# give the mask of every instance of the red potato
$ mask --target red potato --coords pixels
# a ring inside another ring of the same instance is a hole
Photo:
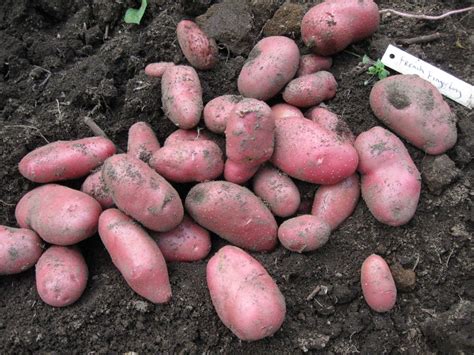
[[[76,247],[51,246],[40,257],[36,265],[36,283],[37,291],[40,297],[45,303],[54,307],[65,307],[77,301],[85,290],[88,278],[88,267],[82,255]]]
[[[206,127],[211,131],[218,134],[223,134],[225,131],[226,125],[228,118],[231,114],[234,109],[235,105],[243,99],[243,97],[238,95],[224,95],[215,98],[207,103],[204,107],[203,113],[203,117]]]
[[[18,229],[0,225],[0,275],[7,275],[20,273],[30,268],[37,262],[43,251],[42,247],[43,243],[39,236],[34,231],[27,229]]]
[[[377,312],[386,312],[391,310],[396,303],[397,293],[396,286],[389,267],[383,258],[375,254],[372,254],[364,261],[361,270],[361,285],[365,301],[366,301],[370,308]]]
[[[207,283],[213,305],[221,321],[239,338],[246,341],[255,341],[273,335],[281,326],[286,316],[286,305],[284,297],[275,282],[262,265],[243,250],[233,246],[224,246],[208,262],[206,270]]]
[[[102,173],[101,168],[87,177],[83,183],[81,187],[81,191],[89,195],[95,199],[101,205],[102,209],[106,209],[112,207],[114,204],[111,194],[104,181],[102,177]]]
[[[161,251],[164,257],[167,262],[190,262],[204,259],[209,254],[211,247],[211,240],[209,232],[197,224],[192,219],[185,215],[184,219],[180,225],[171,231],[163,233],[153,233],[151,234]]]
[[[325,221],[318,217],[311,215],[302,215],[287,220],[281,224],[278,230],[278,238],[284,247],[292,251],[299,253],[313,251],[323,246],[328,240],[331,233],[331,228]]]
[[[203,107],[202,96],[202,90],[198,75],[193,67],[181,65],[168,67],[162,77],[161,83],[162,93],[162,103],[164,112],[174,124],[183,129],[190,129],[196,126],[200,119]]]
[[[298,68],[300,55],[298,47],[294,41],[284,36],[271,36],[263,39],[258,42],[252,50],[240,73],[238,80],[238,89],[242,96],[263,100],[269,99],[276,95],[295,75]]]
[[[113,143],[108,139],[101,137],[90,137],[72,141],[57,141],[38,148],[27,154],[19,163],[19,171],[23,176],[32,181],[39,183],[45,183],[78,178],[86,175],[91,171],[103,163],[104,159],[116,153],[116,149]]]
[[[299,107],[308,107],[319,104],[323,101],[333,98],[336,94],[337,84],[333,75],[326,71],[320,71],[315,73],[299,77],[290,81],[283,92],[283,99],[290,104]]]
[[[457,140],[456,117],[436,87],[427,81],[415,75],[394,75],[378,82],[374,86],[370,95],[370,105],[375,115],[392,130],[415,146],[432,155],[442,154],[454,146]]]
[[[175,64],[171,62],[159,62],[155,63],[152,63],[148,64],[145,68],[145,74],[149,76],[161,78],[166,70],[169,68],[174,66]]]
[[[350,44],[361,40],[372,35],[378,28],[380,20],[378,5],[371,0],[327,0],[309,9],[303,18],[301,24],[301,35],[304,42],[314,53],[325,56],[331,55],[340,52]]]
[[[166,139],[163,146],[168,146],[185,141],[198,141],[211,140],[205,130],[197,128],[199,129],[189,129],[191,130],[178,129],[170,134]]]
[[[294,106],[285,103],[281,103],[275,105],[271,107],[272,113],[272,115],[275,121],[278,119],[282,118],[298,116],[300,117],[304,117],[303,114],[300,110],[300,109]]]
[[[95,234],[97,230],[98,219],[102,209],[99,203],[93,198],[85,193],[62,186],[54,184],[48,184],[36,188],[27,193],[21,198],[16,207],[15,214],[18,225],[22,228],[32,229],[45,241],[49,243],[63,246],[75,244]]]
[[[355,137],[352,132],[347,123],[341,118],[336,114],[323,107],[315,107],[305,112],[305,117],[306,117],[316,123],[328,130],[333,132],[337,134],[342,140],[350,142],[352,145],[355,141]]]
[[[300,204],[300,194],[298,188],[288,176],[272,166],[266,165],[268,166],[261,167],[253,179],[253,190],[256,195],[266,202],[273,214],[280,217],[286,217],[295,214]]]
[[[254,166],[250,166],[244,163],[235,162],[231,160],[226,160],[224,168],[224,180],[232,182],[236,184],[244,184],[253,177],[258,170],[260,165]]]
[[[128,142],[127,153],[145,162],[148,162],[154,152],[160,148],[160,144],[153,130],[147,123],[143,122],[137,122],[130,127],[128,134]]]
[[[172,295],[166,263],[164,258],[158,246],[145,230],[140,227],[137,223],[117,209],[108,209],[101,214],[99,221],[99,235],[113,262],[122,275],[129,286],[139,295],[154,303],[165,303],[169,301]]]
[[[368,131],[364,132],[357,137],[355,144],[360,160],[358,169],[362,176],[361,185],[362,196],[373,216],[382,223],[394,226],[406,224],[413,216],[416,210],[421,190],[421,182],[420,173],[400,139],[389,131],[381,127],[374,127]]]
[[[305,55],[302,55],[300,59],[299,66],[296,76],[299,77],[310,74],[315,73],[322,70],[327,70],[331,68],[333,61],[331,57],[327,57],[321,56],[314,54],[309,54]]]
[[[186,58],[192,66],[198,69],[205,70],[212,69],[217,64],[218,58],[218,50],[217,45],[214,39],[210,39],[199,27],[197,24],[189,20],[183,20],[178,23],[176,32],[177,34],[178,42],[183,53]]]
[[[186,209],[192,218],[202,226],[239,247],[255,251],[271,251],[277,244],[277,224],[270,210],[265,206],[261,200],[248,189],[233,183],[224,181],[212,181],[198,184],[191,189],[186,197],[185,204]]]

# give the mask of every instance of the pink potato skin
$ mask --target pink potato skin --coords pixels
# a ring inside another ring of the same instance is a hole
[[[370,105],[375,115],[392,130],[415,146],[429,154],[435,155],[442,154],[454,146],[457,140],[456,117],[436,87],[427,81],[415,75],[394,75],[378,82],[374,86],[370,95]]]
[[[286,305],[284,297],[275,282],[262,265],[243,250],[233,246],[224,246],[208,262],[206,270],[207,283],[213,305],[219,317],[224,324],[228,328],[240,339],[246,341],[255,341],[273,335],[281,326],[286,316]]]
[[[119,154],[107,159],[104,163],[102,171],[102,176],[111,193],[115,204],[118,208],[138,221],[151,230],[163,232],[175,228],[182,220],[184,213],[182,202],[176,190],[161,176],[145,163],[127,154]]]
[[[383,258],[375,254],[372,254],[363,262],[361,270],[361,285],[365,301],[366,301],[370,308],[377,312],[386,312],[392,309],[396,302],[397,294],[396,286],[389,267]]]
[[[360,160],[358,169],[362,176],[361,183],[362,196],[373,216],[382,223],[394,226],[406,224],[413,216],[416,210],[421,190],[421,182],[420,173],[400,139],[389,131],[381,127],[374,127],[368,131],[364,132],[357,137],[355,144]]]
[[[45,303],[54,307],[65,307],[77,301],[85,290],[88,278],[88,267],[82,255],[76,247],[51,246],[40,257],[36,265],[36,283],[37,291],[40,297]]]
[[[205,130],[197,129],[191,129],[187,130],[183,129],[178,129],[171,133],[166,139],[163,146],[169,146],[177,143],[179,144],[184,141],[197,141],[210,140]]]
[[[186,214],[181,224],[171,231],[163,233],[153,233],[151,234],[161,251],[164,257],[167,262],[190,262],[204,259],[209,254],[211,247],[211,241],[209,232],[190,219]]]
[[[231,114],[234,109],[235,105],[242,100],[242,96],[234,95],[224,95],[215,98],[207,103],[204,107],[203,113],[203,117],[206,127],[211,131],[218,134],[224,134],[228,118]]]
[[[212,69],[217,64],[218,56],[218,50],[217,45],[214,39],[209,39],[205,33],[201,30],[197,24],[189,20],[183,20],[178,23],[176,32],[177,34],[178,42],[183,53],[186,58],[192,66],[198,69],[205,70]]]
[[[263,39],[258,42],[252,50],[239,75],[238,80],[238,90],[242,96],[262,100],[266,100],[276,95],[295,75],[298,68],[300,55],[298,47],[294,41],[284,36],[271,36]]]
[[[327,0],[309,9],[303,18],[301,24],[301,35],[304,42],[315,53],[324,56],[332,55],[341,51],[350,44],[370,36],[378,29],[380,18],[378,6],[371,0]]]
[[[291,105],[299,107],[308,107],[319,104],[323,101],[333,98],[336,94],[337,84],[333,75],[326,71],[320,71],[315,73],[299,77],[289,82],[283,93],[283,99]]]
[[[115,153],[116,149],[113,143],[108,139],[101,137],[90,137],[72,141],[57,141],[38,148],[27,154],[19,163],[19,170],[22,175],[33,182],[44,183],[73,179],[87,175],[92,170],[102,164],[104,160]]]
[[[147,123],[143,122],[137,122],[130,127],[128,134],[128,140],[127,153],[145,162],[148,162],[154,152],[160,149],[160,144],[153,130]]]
[[[198,75],[193,67],[181,65],[168,67],[162,77],[161,83],[162,93],[162,101],[163,109],[166,115],[174,124],[183,129],[190,129],[196,126],[200,119],[203,107],[202,94],[202,90]]]
[[[99,221],[99,235],[113,262],[124,278],[129,286],[139,295],[154,303],[165,303],[169,301],[172,295],[166,263],[164,258],[158,246],[148,233],[129,217],[116,209],[108,209],[101,214]]]
[[[281,224],[278,230],[278,238],[284,247],[291,251],[297,252],[299,253],[313,251],[323,246],[328,240],[331,233],[331,229],[329,225],[320,218],[312,215],[303,215],[286,220]]]
[[[149,76],[161,78],[166,70],[169,68],[174,66],[175,64],[171,62],[159,62],[155,63],[152,63],[148,64],[145,68],[145,74]]]
[[[329,225],[331,230],[335,230],[338,226],[352,214],[359,200],[360,194],[359,178],[357,174],[354,174],[349,177],[334,185],[326,185],[320,186],[316,193],[312,207],[311,214],[318,217]]]
[[[333,60],[329,57],[319,56],[315,54],[307,54],[300,57],[299,67],[296,76],[299,77],[310,74],[315,73],[322,70],[327,70],[331,68]]]
[[[285,103],[281,103],[275,105],[271,107],[272,113],[272,115],[275,121],[281,118],[291,117],[295,116],[304,117],[302,111],[301,113],[300,109],[294,106]]]
[[[244,184],[253,177],[258,170],[260,165],[254,166],[250,166],[244,163],[235,162],[229,159],[225,161],[224,172],[224,180],[235,183],[240,185]]]
[[[62,186],[54,184],[48,184],[36,188],[27,193],[21,198],[16,207],[15,214],[18,225],[22,228],[32,229],[45,241],[52,244],[64,246],[75,244],[95,234],[97,230],[98,219],[102,209],[99,203],[93,198],[85,193]]]
[[[81,187],[81,191],[89,195],[95,199],[101,205],[102,209],[106,209],[112,207],[114,204],[112,197],[109,190],[106,185],[102,177],[102,173],[101,169],[91,174],[86,178]]]
[[[355,137],[348,125],[345,121],[336,114],[323,107],[315,107],[310,109],[305,113],[305,117],[309,119],[318,124],[326,129],[335,133],[343,140],[354,144],[355,140]]]
[[[0,225],[0,275],[8,275],[20,273],[30,268],[37,262],[43,251],[42,247],[43,243],[39,236],[34,231],[27,229],[19,229]]]
[[[227,181],[211,181],[195,185],[189,192],[185,201],[186,210],[193,219],[202,226],[237,246],[254,251],[271,251],[277,245],[277,224],[271,212],[258,197],[245,187]]]
[[[335,184],[350,176],[357,170],[358,160],[357,152],[351,143],[340,139],[336,134],[303,117],[287,117],[275,121],[276,125],[275,134],[275,147],[271,162],[281,170],[294,178],[316,184]]]
[[[261,167],[254,177],[253,182],[253,190],[256,195],[266,202],[273,214],[280,217],[287,217],[295,214],[300,204],[300,194],[298,189],[294,182],[288,176],[272,166],[266,165],[268,166]]]
[[[217,178],[223,173],[224,167],[223,153],[217,144],[209,140],[197,140],[195,141],[183,141],[178,144],[165,145],[164,147],[154,153],[149,163],[161,176],[170,181],[181,183],[210,180]]]

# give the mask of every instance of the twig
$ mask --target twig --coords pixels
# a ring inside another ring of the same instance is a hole
[[[451,250],[447,258],[446,263],[446,269],[449,265],[449,262],[452,255],[453,255],[454,249],[451,249]]]
[[[412,269],[412,271],[416,271],[415,270],[419,263],[420,257],[419,253],[418,255],[417,253],[417,258],[414,265]]]
[[[383,9],[378,12],[380,13],[392,13],[402,17],[419,19],[430,20],[439,20],[452,15],[465,12],[472,11],[474,8],[474,6],[471,7],[455,10],[450,11],[438,16],[424,15],[413,14],[401,12],[393,9]]]
[[[8,203],[2,200],[0,200],[0,203],[6,206],[17,206],[14,204]]]
[[[424,35],[416,37],[405,39],[400,39],[396,41],[402,44],[407,45],[430,42],[438,39],[442,37],[443,36],[439,33],[438,32],[428,35]]]
[[[48,82],[52,74],[49,70],[39,66],[33,66],[37,69],[41,70],[46,73],[46,77],[45,78],[42,82],[37,85],[36,84],[33,86],[33,90],[36,90],[37,87],[41,88],[43,86]]]
[[[5,125],[4,128],[19,128],[28,129],[32,129],[38,132],[38,135],[45,140],[48,144],[50,143],[37,127],[25,125]]]
[[[103,40],[107,40],[108,39],[109,29],[109,24],[107,24],[105,28],[105,32],[103,38]]]
[[[319,285],[315,287],[311,293],[307,296],[306,301],[309,301],[313,299],[319,292],[321,288]]]
[[[105,138],[109,139],[106,133],[95,123],[91,117],[87,116],[84,118],[84,122],[96,136],[101,136]]]

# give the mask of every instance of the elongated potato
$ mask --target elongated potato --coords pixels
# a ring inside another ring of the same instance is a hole
[[[159,62],[155,63],[152,63],[148,64],[145,68],[145,74],[149,76],[161,78],[166,70],[169,68],[174,66],[175,64],[171,62]]]
[[[49,243],[59,245],[73,245],[95,234],[97,230],[98,219],[102,209],[99,203],[93,198],[85,193],[62,186],[54,184],[48,184],[36,188],[24,195],[17,204],[15,212],[16,220],[20,227],[34,230],[41,238]]]
[[[128,140],[127,153],[145,162],[148,162],[154,152],[160,148],[160,145],[156,136],[154,132],[150,126],[145,122],[137,122],[131,126],[128,133]]]
[[[81,191],[89,195],[99,202],[102,208],[105,209],[112,207],[114,204],[111,194],[104,181],[102,177],[102,173],[101,168],[87,177],[83,183],[81,187]]]
[[[312,215],[302,215],[287,220],[281,224],[278,230],[278,238],[284,247],[292,251],[300,253],[312,251],[320,248],[327,242],[331,233],[331,229],[329,225],[320,218]]]
[[[283,99],[291,105],[299,107],[308,107],[319,104],[323,101],[333,98],[336,94],[337,84],[333,75],[326,71],[320,71],[315,73],[299,77],[290,81],[283,92]]]
[[[169,146],[177,143],[179,144],[184,141],[197,141],[210,140],[210,139],[206,131],[202,129],[191,129],[187,130],[183,129],[178,129],[171,133],[166,139],[163,146]]]
[[[337,134],[339,138],[352,144],[355,142],[355,138],[350,128],[346,122],[336,114],[323,107],[314,107],[305,112],[305,117],[306,117],[316,123],[328,130]]]
[[[276,246],[277,238],[277,224],[269,209],[264,205],[262,201],[249,190],[234,183],[223,181],[211,181],[195,185],[189,192],[185,201],[186,210],[195,221],[205,228],[234,244],[243,248],[256,251],[270,251]]]
[[[103,243],[111,257],[114,264],[120,272],[130,287],[138,294],[154,303],[165,303],[169,301],[171,297],[171,288],[166,263],[159,248],[152,238],[137,223],[117,209],[108,209],[101,214],[99,221],[99,234]]]
[[[206,70],[213,68],[217,64],[218,58],[218,50],[217,45],[214,39],[210,39],[199,27],[197,24],[189,20],[183,20],[178,23],[176,31],[179,45],[184,55],[191,65],[197,69]]]
[[[332,63],[332,57],[319,56],[315,54],[308,54],[306,55],[302,55],[300,59],[299,66],[297,73],[297,77],[298,77],[318,72],[318,71],[331,69]]]
[[[255,341],[273,335],[281,326],[284,320],[286,312],[286,306],[284,297],[275,282],[260,263],[242,250],[233,246],[224,246],[208,262],[206,270],[207,283],[212,302],[221,321],[239,338],[246,341]]]
[[[206,127],[211,131],[215,133],[222,134],[226,131],[225,130],[228,118],[231,114],[234,109],[235,105],[243,99],[243,96],[233,95],[224,95],[215,98],[208,102],[204,107],[203,113],[203,117]]]

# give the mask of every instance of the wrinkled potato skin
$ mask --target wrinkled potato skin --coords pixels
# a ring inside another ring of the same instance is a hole
[[[309,54],[300,56],[300,61],[298,70],[296,76],[299,77],[310,74],[315,73],[322,70],[329,70],[331,67],[333,62],[332,57],[319,56],[315,54]]]
[[[218,58],[218,50],[217,45],[214,39],[209,39],[205,33],[201,30],[197,24],[189,20],[183,20],[178,23],[176,33],[177,31],[177,36],[180,47],[184,55],[191,65],[197,69],[204,70],[212,69],[217,64]]]
[[[243,96],[233,95],[222,95],[224,96],[219,96],[208,102],[205,106],[203,112],[203,117],[206,127],[212,132],[219,134],[224,134],[228,118],[231,114],[234,109],[235,105],[243,99]]]
[[[335,96],[337,87],[336,81],[333,75],[326,71],[321,71],[314,73],[299,77],[289,82],[283,93],[283,98],[288,104],[299,107],[309,107],[318,104]]]
[[[278,230],[278,238],[284,247],[291,251],[297,252],[299,253],[313,251],[323,246],[328,240],[331,233],[331,228],[324,220],[312,215],[302,215],[287,220],[281,224]]]
[[[114,204],[112,197],[109,190],[106,185],[102,177],[102,173],[101,169],[91,174],[86,178],[81,187],[81,191],[87,194],[95,199],[101,205],[102,209],[106,209],[112,207]]]
[[[128,138],[127,153],[147,163],[154,152],[160,149],[160,144],[152,128],[145,122],[137,122],[131,126],[128,133]]]

